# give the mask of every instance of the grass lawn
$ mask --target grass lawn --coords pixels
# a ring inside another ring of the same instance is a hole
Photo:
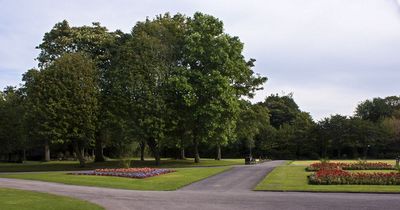
[[[28,161],[22,164],[20,163],[0,163],[0,172],[18,172],[41,171],[67,171],[86,170],[100,168],[116,168],[121,167],[120,161],[115,159],[100,163],[88,162],[85,168],[80,167],[78,161],[52,161],[48,162],[32,161]],[[240,165],[244,164],[244,159],[224,159],[219,161],[212,159],[201,159],[201,162],[197,164],[193,162],[193,159],[182,160],[168,159],[162,159],[159,167],[166,168],[196,167],[201,166],[201,167],[214,166],[221,166]],[[131,167],[156,167],[153,159],[147,159],[144,161],[140,161],[136,159],[132,159]]]
[[[153,177],[142,179],[138,179],[118,177],[102,176],[80,175],[69,175],[64,172],[25,173],[7,174],[0,174],[0,177],[5,178],[11,178],[35,180],[75,185],[91,186],[126,189],[137,190],[175,190],[194,182],[222,172],[230,168],[231,167],[205,167],[203,168],[177,168],[175,172]]]
[[[308,184],[307,176],[313,172],[306,172],[305,169],[307,165],[313,162],[318,162],[316,161],[295,161],[290,165],[284,166],[280,166],[274,169],[271,173],[267,175],[265,179],[256,186],[255,190],[278,191],[308,191],[331,192],[377,192],[396,193],[400,193],[400,185],[312,185]],[[368,170],[368,172],[393,172],[393,170]],[[351,172],[357,172],[356,170]]]
[[[79,210],[100,210],[105,209],[97,205],[84,201],[67,197],[35,192],[3,188],[0,188],[0,209],[9,210],[51,210],[55,209],[60,210],[72,210],[70,209]]]

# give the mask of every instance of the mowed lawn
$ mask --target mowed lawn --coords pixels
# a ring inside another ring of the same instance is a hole
[[[105,176],[81,175],[71,175],[65,172],[52,172],[24,173],[4,174],[0,174],[0,178],[10,178],[34,180],[67,184],[73,185],[92,186],[136,190],[175,190],[194,182],[222,172],[231,168],[229,167],[201,167],[197,168],[175,168],[176,172],[165,174],[158,176],[141,179]]]
[[[336,192],[370,192],[393,193],[400,193],[400,185],[312,185],[308,184],[307,176],[313,172],[306,172],[305,170],[306,166],[314,162],[319,162],[317,161],[295,161],[288,165],[284,166],[280,166],[274,169],[271,173],[267,175],[265,179],[256,186],[255,190],[276,191],[305,191]],[[394,170],[366,170],[362,172],[392,172]],[[393,165],[395,161],[389,160],[381,161],[383,160],[368,160],[371,162],[379,161],[382,162],[387,162]],[[350,162],[350,160],[346,161],[339,161],[342,162]],[[350,171],[353,172],[358,172],[356,171]]]
[[[0,209],[9,210],[48,210],[52,209],[63,210],[103,210],[104,208],[86,201],[71,198],[62,196],[58,196],[45,193],[41,193],[14,189],[0,188]]]
[[[52,161],[48,162],[32,161],[28,161],[25,163],[0,163],[0,172],[21,172],[44,171],[68,171],[87,170],[101,168],[117,168],[121,167],[121,161],[114,159],[99,163],[92,162],[88,162],[84,168],[80,167],[78,161]],[[146,159],[145,161],[141,161],[136,159],[132,159],[131,167],[148,167],[171,168],[196,167],[220,166],[243,165],[244,163],[244,159],[223,159],[218,161],[213,159],[201,159],[201,163],[194,163],[193,159],[180,160],[172,159],[161,159],[161,166],[156,166],[153,159]]]

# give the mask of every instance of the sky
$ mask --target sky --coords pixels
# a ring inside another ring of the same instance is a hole
[[[0,89],[10,85],[16,86],[21,83],[22,74],[27,70],[37,66],[35,59],[40,52],[34,48],[41,43],[44,33],[50,31],[54,24],[65,19],[73,26],[89,25],[93,22],[99,22],[112,31],[119,29],[128,33],[136,22],[167,12],[172,14],[179,13],[191,16],[197,11],[215,16],[224,22],[225,32],[233,36],[238,36],[245,45],[244,54],[247,59],[253,58],[257,60],[254,71],[269,78],[263,90],[258,92],[253,100],[255,102],[264,100],[267,96],[275,93],[284,94],[293,93],[295,100],[303,111],[309,112],[316,121],[333,114],[352,115],[357,104],[367,99],[392,95],[400,95],[400,0],[248,0],[244,1],[226,0],[150,0],[146,1],[124,0],[73,0],[63,1],[41,0],[0,0]]]

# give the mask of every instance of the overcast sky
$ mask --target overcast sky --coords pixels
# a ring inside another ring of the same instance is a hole
[[[368,98],[400,94],[400,11],[399,2],[395,0],[259,0],[233,1],[203,0],[199,1],[189,0],[155,0],[151,1],[117,0],[90,1],[68,0],[64,1],[40,0],[0,0],[0,88],[21,83],[21,74],[30,68],[37,67],[37,62],[33,59],[40,53],[34,48],[40,43],[44,33],[49,31],[56,23],[66,18],[72,26],[89,25],[93,22],[99,22],[111,30],[120,29],[125,32],[129,32],[136,22],[166,12],[175,13],[179,12],[189,16],[198,11],[216,16],[224,22],[226,33],[237,36],[245,43],[245,57],[257,59],[254,71],[268,77],[265,89],[257,94],[254,100],[259,102],[272,93],[294,93],[294,98],[302,110],[310,112],[315,120],[334,114],[352,115],[356,104]]]

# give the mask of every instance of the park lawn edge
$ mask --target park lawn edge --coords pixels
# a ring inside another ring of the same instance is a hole
[[[257,191],[276,192],[298,192],[321,193],[353,193],[376,194],[400,194],[400,185],[313,185],[308,183],[307,175],[306,174],[310,174],[313,172],[306,172],[305,170],[306,166],[292,165],[282,165],[275,168],[262,179],[253,189],[253,191]],[[282,168],[290,168],[292,167],[301,168],[304,173],[298,174],[298,176],[301,176],[307,179],[307,183],[304,185],[300,185],[292,186],[288,183],[285,187],[285,177],[278,176],[274,178],[276,171],[282,170]],[[268,183],[272,181],[271,185],[278,185],[273,183],[281,181],[283,186],[277,187],[272,187],[273,189],[268,189]],[[366,189],[360,189],[356,190],[350,187],[360,187]],[[286,187],[289,187],[293,189],[281,189]],[[304,189],[308,187],[315,188],[313,189]],[[397,188],[396,190],[392,190],[389,188]],[[351,188],[349,189],[340,189],[342,188]],[[321,187],[323,189],[317,189]],[[326,189],[330,187],[332,189]]]
[[[111,160],[108,160],[104,162],[98,162],[98,163],[91,161],[87,162],[86,166],[80,167],[78,161],[52,161],[48,162],[34,161],[28,161],[25,163],[12,163],[0,162],[0,173],[29,172],[55,172],[91,170],[103,168],[121,168],[120,161],[121,160],[115,159]],[[152,159],[147,159],[143,162],[136,159],[132,159],[132,165],[129,167],[140,168],[144,167],[157,168],[186,168],[209,167],[220,167],[240,165],[244,165],[244,160],[240,159],[228,159],[216,160],[208,158],[204,158],[200,163],[194,163],[193,158],[188,158],[184,160],[179,160],[167,158],[160,160],[163,162],[157,166]]]
[[[26,196],[31,196],[40,197],[40,199],[45,199],[45,200],[48,206],[48,202],[52,203],[56,202],[56,203],[60,202],[60,199],[62,199],[63,204],[67,205],[71,205],[71,201],[74,206],[79,205],[80,209],[85,209],[89,207],[91,209],[101,210],[105,210],[105,208],[104,207],[100,205],[86,200],[73,197],[69,196],[61,195],[50,193],[24,189],[5,187],[0,187],[0,196],[5,190],[7,194],[11,192],[12,193],[21,193],[23,197],[19,196],[20,197],[13,197],[14,203],[16,199],[17,200],[24,200],[26,203]],[[29,206],[29,208],[22,206],[24,203],[17,205],[16,203],[13,209],[37,209],[37,207],[34,202],[29,205],[35,205],[33,206]],[[45,210],[48,209],[48,208],[41,206],[41,210]],[[2,204],[2,207],[6,206],[8,204]],[[69,207],[65,209],[69,209],[72,207],[67,206],[65,207]],[[3,195],[0,199],[4,199]],[[53,207],[49,208],[49,209],[53,209]],[[84,204],[83,208],[82,204]]]
[[[118,184],[113,186],[109,185],[107,186],[100,183],[87,183],[83,184],[74,182],[64,182],[61,180],[56,181],[51,179],[39,178],[30,177],[29,175],[52,174],[60,174],[64,176],[76,176],[89,177],[93,175],[69,175],[68,172],[57,172],[55,171],[47,172],[17,173],[0,173],[0,178],[28,180],[43,182],[62,184],[79,186],[104,188],[113,189],[133,190],[140,191],[174,191],[189,185],[196,182],[200,181],[227,171],[232,169],[232,166],[224,166],[222,167],[205,167],[197,168],[193,167],[183,168],[170,168],[173,170],[189,170],[197,170],[218,169],[222,169],[218,171],[205,176],[198,179],[191,180],[181,185],[171,186],[167,186],[163,188],[152,189],[148,188],[134,187],[129,186],[119,187]],[[146,179],[161,179],[165,176],[172,175],[177,172],[172,173],[162,174],[162,175],[141,179],[137,179],[124,177],[102,176],[92,176],[102,179],[110,179],[109,183],[110,182],[117,180],[125,181],[129,180],[133,180],[137,182],[146,181]],[[164,184],[168,182],[168,180],[163,182]],[[139,185],[142,183],[133,183]],[[23,177],[17,177],[21,175]]]

